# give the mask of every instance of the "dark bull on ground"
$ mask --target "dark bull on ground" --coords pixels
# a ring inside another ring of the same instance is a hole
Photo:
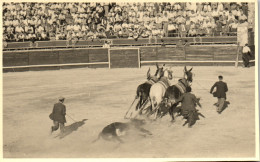
[[[152,133],[151,132],[147,130],[142,127],[145,123],[145,120],[135,119],[131,119],[129,122],[125,123],[119,122],[115,122],[110,124],[103,128],[103,129],[99,134],[97,139],[92,142],[95,142],[101,138],[105,139],[103,140],[114,141],[118,141],[122,143],[123,142],[121,138],[120,137],[127,135],[127,133],[131,130],[137,130],[139,134],[140,133],[141,133],[140,135],[144,134],[147,135],[152,135]]]

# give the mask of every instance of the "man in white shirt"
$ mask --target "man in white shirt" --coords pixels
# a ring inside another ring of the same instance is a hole
[[[24,29],[20,26],[22,25],[18,25],[15,29],[15,32],[18,33],[23,33],[24,31]]]
[[[24,35],[23,33],[19,33],[17,39],[18,37],[18,41],[24,41],[25,36]]]
[[[176,28],[175,24],[173,24],[172,20],[168,26],[168,32],[171,33],[173,33],[169,35],[171,35],[174,33],[176,33]]]
[[[243,20],[243,21],[247,20],[247,19],[246,15],[242,13],[240,17],[239,16],[239,20]]]
[[[249,67],[249,63],[251,52],[250,48],[249,48],[247,43],[246,43],[242,50],[242,57],[244,65],[244,67]]]

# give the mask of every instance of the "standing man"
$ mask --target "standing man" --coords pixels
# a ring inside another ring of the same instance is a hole
[[[224,104],[226,99],[226,93],[228,90],[227,84],[226,83],[221,80],[223,80],[223,76],[219,75],[221,76],[218,76],[219,81],[214,84],[211,88],[210,92],[211,94],[214,89],[216,86],[216,90],[213,94],[213,96],[218,98],[218,102],[215,104],[213,104],[217,106],[217,112],[220,114],[223,109]]]
[[[199,99],[197,99],[195,95],[191,93],[191,88],[190,86],[186,88],[186,90],[187,92],[182,95],[176,102],[180,102],[181,100],[181,113],[186,120],[187,118],[187,120],[183,126],[187,123],[188,123],[188,127],[191,128],[195,123],[197,119],[198,121],[198,114],[196,109],[196,105],[199,105],[197,106],[202,107],[200,103],[199,104]]]
[[[251,52],[250,48],[249,48],[247,43],[246,43],[242,50],[242,57],[244,65],[244,67],[249,67],[249,64]]]
[[[51,127],[51,134],[54,131],[58,130],[60,126],[60,128],[61,133],[64,133],[64,123],[66,123],[66,117],[65,119],[66,111],[66,106],[63,104],[65,99],[64,97],[59,97],[59,102],[55,104],[54,105],[53,110],[50,116],[51,120],[53,120],[54,126]]]

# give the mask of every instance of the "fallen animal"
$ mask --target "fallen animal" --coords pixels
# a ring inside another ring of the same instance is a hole
[[[145,121],[143,120],[135,119],[131,119],[130,122],[125,123],[119,122],[115,122],[110,124],[103,128],[103,129],[99,134],[97,139],[92,142],[95,142],[101,138],[101,136],[104,140],[113,141],[118,141],[121,143],[123,143],[122,139],[120,137],[125,135],[131,130],[138,130],[139,133],[143,133],[140,135],[151,135],[153,134],[149,131],[141,127],[145,124]]]

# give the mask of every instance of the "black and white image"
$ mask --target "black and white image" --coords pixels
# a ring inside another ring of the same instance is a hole
[[[138,2],[124,1],[111,2],[73,1],[55,2],[3,1],[2,6],[2,81],[3,158],[154,158],[174,159],[178,158],[228,160],[240,159],[247,160],[259,160],[258,58],[258,40],[257,1],[225,2],[200,1],[184,2],[173,1],[151,2],[142,1]]]

